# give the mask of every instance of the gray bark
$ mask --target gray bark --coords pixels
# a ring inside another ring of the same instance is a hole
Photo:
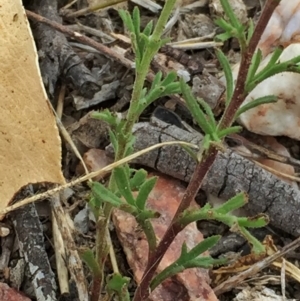
[[[29,204],[11,213],[12,220],[19,243],[20,252],[24,256],[25,262],[28,266],[30,274],[31,283],[35,293],[36,299],[39,301],[56,301],[56,295],[57,287],[53,271],[52,271],[45,248],[42,226],[34,204]],[[31,188],[24,188],[18,196],[20,198],[25,196],[32,195]]]
[[[58,79],[62,75],[74,85],[75,89],[79,90],[81,95],[87,98],[92,98],[95,93],[100,90],[96,80],[89,70],[88,70],[69,44],[66,38],[63,34],[44,24],[32,21],[31,26],[38,50],[40,67],[44,84],[51,96],[53,96]],[[47,0],[41,1],[33,0],[31,4],[27,8],[53,21],[60,23],[62,23],[62,19],[59,17],[57,9],[57,0]]]

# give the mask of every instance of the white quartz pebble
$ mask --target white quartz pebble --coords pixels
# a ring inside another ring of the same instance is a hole
[[[255,99],[269,95],[274,95],[278,97],[278,101],[275,103],[261,105],[248,111],[240,116],[240,121],[248,130],[259,134],[277,136],[282,135],[290,137],[295,139],[300,140],[300,74],[285,72],[276,75],[267,79],[261,83],[249,94],[244,103],[245,104]],[[279,61],[285,61],[300,54],[300,44],[292,44],[283,51]]]

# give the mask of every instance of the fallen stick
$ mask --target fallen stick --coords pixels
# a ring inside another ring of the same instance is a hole
[[[294,188],[289,184],[257,165],[253,162],[239,155],[230,149],[226,149],[225,153],[219,152],[217,158],[203,183],[202,189],[207,192],[224,199],[229,199],[239,192],[244,191],[249,194],[249,202],[245,208],[251,214],[266,213],[269,217],[272,225],[296,236],[300,234],[299,228],[300,212],[300,191]],[[133,159],[135,163],[150,167],[181,180],[188,182],[196,165],[196,163],[188,154],[184,149],[176,145],[172,145],[156,149],[140,157]],[[151,123],[144,122],[136,124],[134,131],[136,137],[135,152],[160,142],[179,140],[188,142],[199,145],[203,137],[200,133],[190,133],[175,126],[167,124],[156,119]],[[110,147],[108,147],[108,153],[112,153]]]

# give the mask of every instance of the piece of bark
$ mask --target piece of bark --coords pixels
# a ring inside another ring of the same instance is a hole
[[[104,121],[92,117],[94,111],[91,111],[82,117],[79,121],[72,124],[66,128],[68,132],[71,136],[72,140],[78,149],[82,156],[88,149],[95,148],[104,148],[105,142],[107,145],[108,133],[108,125]]]
[[[193,77],[193,82],[192,91],[193,93],[196,97],[203,98],[214,111],[220,101],[221,97],[225,90],[225,87],[223,83],[217,78],[205,70],[204,69],[203,74],[199,75]]]
[[[249,201],[245,208],[251,214],[266,213],[269,217],[272,225],[296,236],[300,234],[299,226],[300,214],[300,191],[259,166],[229,149],[223,153],[219,152],[216,160],[204,180],[201,188],[205,191],[224,199],[229,199],[241,191],[247,192],[249,196]],[[146,166],[151,167],[176,178],[188,182],[192,175],[197,163],[179,146],[176,145],[159,148],[138,158],[134,162]],[[200,146],[203,136],[199,133],[190,133],[171,125],[156,120],[155,124],[145,123],[137,123],[133,131],[136,137],[135,151],[141,150],[158,143],[166,141],[186,141]]]
[[[33,34],[36,42],[39,56],[39,62],[43,81],[49,93],[53,96],[57,81],[60,75],[63,75],[65,80],[70,80],[76,90],[79,90],[81,95],[87,98],[92,98],[95,93],[101,88],[97,85],[96,80],[90,71],[85,66],[69,44],[66,38],[63,34],[44,24],[35,22],[31,22]],[[33,0],[27,8],[53,21],[60,23],[62,23],[62,19],[59,17],[57,9],[57,0],[43,0],[45,1]]]
[[[43,230],[34,204],[30,204],[11,213],[12,220],[19,243],[20,253],[24,256],[25,262],[28,267],[30,274],[31,283],[34,289],[37,300],[44,301],[56,301],[56,293],[57,287],[54,274],[51,268],[45,248],[44,241]],[[25,188],[18,196],[22,197],[32,195],[30,188]]]
[[[2,271],[6,268],[8,267],[9,259],[10,261],[10,256],[13,250],[14,240],[14,236],[11,232],[11,234],[1,239],[1,247],[0,266],[0,270]]]

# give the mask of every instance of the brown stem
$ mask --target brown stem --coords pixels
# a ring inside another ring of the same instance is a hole
[[[195,197],[202,184],[203,179],[211,167],[216,158],[218,151],[215,147],[211,146],[201,162],[198,163],[194,172],[191,180],[186,190],[182,200],[174,217],[170,225],[158,246],[156,252],[152,258],[149,258],[147,266],[141,282],[136,291],[133,301],[141,301],[146,299],[150,293],[149,289],[150,283],[161,260],[172,242],[178,233],[183,230],[184,226],[176,222],[179,215],[188,208],[190,204]],[[252,37],[246,50],[242,55],[241,66],[232,100],[224,113],[221,122],[221,128],[223,129],[228,127],[233,123],[235,114],[236,112],[243,102],[246,96],[244,89],[248,71],[251,63],[251,60],[256,49],[261,36],[273,12],[281,0],[268,0],[256,27]]]
[[[193,176],[186,190],[182,200],[172,221],[165,233],[156,250],[155,255],[149,258],[147,266],[141,282],[136,291],[133,301],[141,301],[146,299],[149,295],[149,289],[150,283],[159,264],[163,256],[178,233],[183,230],[184,226],[176,222],[177,217],[186,209],[188,208],[191,202],[195,197],[200,187],[205,176],[209,170],[213,163],[218,153],[217,149],[211,146],[208,151],[208,155],[204,157],[202,161],[196,166]]]
[[[271,16],[281,0],[268,0],[265,5],[264,9],[256,26],[251,39],[245,53],[242,53],[242,56],[238,75],[235,90],[233,95],[232,100],[226,109],[220,123],[220,129],[224,129],[228,127],[233,123],[235,114],[244,101],[247,95],[245,91],[245,85],[248,72],[251,62],[253,56],[257,47],[262,34],[268,23]]]
[[[102,286],[102,282],[101,279],[96,278],[94,277],[92,282],[91,295],[91,301],[98,301]]]

